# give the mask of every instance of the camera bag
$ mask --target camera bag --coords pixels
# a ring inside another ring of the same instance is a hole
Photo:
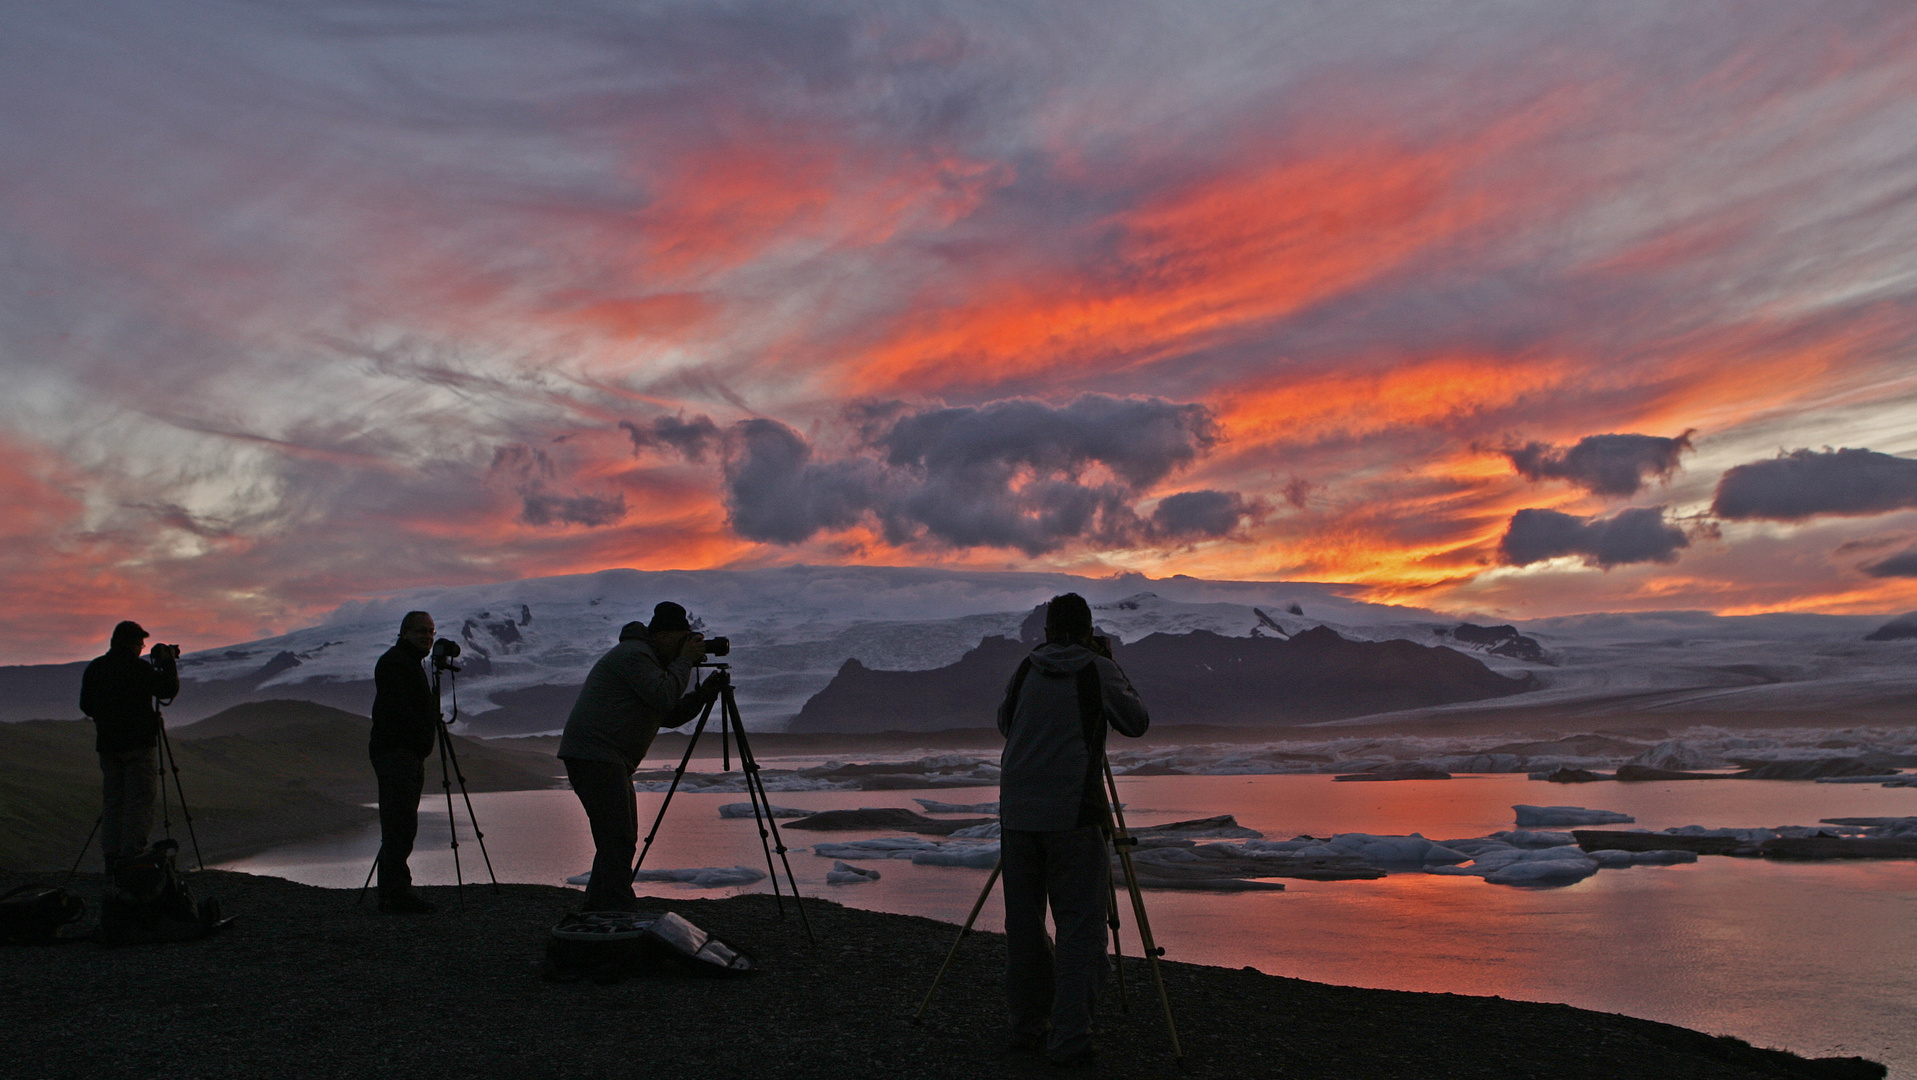
[[[101,938],[108,946],[190,940],[221,930],[233,920],[221,918],[219,903],[215,898],[196,902],[175,863],[178,841],[167,839],[153,843],[146,852],[123,860],[114,870],[115,889],[103,901],[101,915]]]
[[[569,982],[588,978],[601,984],[614,983],[630,976],[663,973],[682,973],[709,976],[738,976],[756,969],[751,959],[672,912],[580,912],[566,914],[549,934],[544,974],[549,980]]]
[[[0,899],[0,941],[9,944],[48,944],[61,940],[60,930],[84,916],[85,902],[81,897],[63,887],[26,884],[9,889]]]

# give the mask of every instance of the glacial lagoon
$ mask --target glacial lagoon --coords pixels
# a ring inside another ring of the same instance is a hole
[[[1286,881],[1284,891],[1226,893],[1149,890],[1145,896],[1154,931],[1172,959],[1349,985],[1547,1001],[1659,1020],[1815,1056],[1859,1054],[1886,1062],[1895,1076],[1917,1077],[1917,861],[1799,863],[1708,856],[1690,864],[1606,869],[1567,887],[1516,888],[1408,869],[1374,881]],[[1120,776],[1120,792],[1135,827],[1227,813],[1273,840],[1356,832],[1467,839],[1512,828],[1515,804],[1573,804],[1634,815],[1637,828],[1812,826],[1825,817],[1917,817],[1917,789],[1789,781],[1546,784],[1506,773],[1440,780],[1337,784],[1328,775]],[[782,831],[801,892],[854,906],[962,923],[988,871],[881,859],[857,864],[880,875],[868,884],[827,885],[834,860],[813,855],[810,846],[889,834]],[[591,846],[584,818],[569,791],[558,789],[471,796],[499,880],[558,884],[590,867]],[[742,794],[676,794],[646,868],[766,867],[752,821],[720,818],[719,808]],[[379,844],[371,828],[288,845],[223,866],[331,887],[359,887]],[[996,799],[995,787],[905,791],[785,791],[772,794],[775,805],[811,810],[893,807],[921,809],[914,797],[969,804]],[[445,801],[432,777],[425,800],[413,872],[421,884],[453,884]],[[483,903],[486,869],[456,796],[460,863],[471,903]],[[640,889],[666,899],[771,890],[765,881],[717,890],[653,883]],[[639,794],[642,833],[663,796]],[[995,901],[978,920],[983,929],[1000,929]],[[765,933],[798,933],[796,924]]]

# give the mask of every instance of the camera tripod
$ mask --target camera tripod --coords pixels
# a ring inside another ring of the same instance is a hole
[[[1175,1061],[1182,1066],[1183,1054],[1158,961],[1166,950],[1155,944],[1131,855],[1138,842],[1127,830],[1109,758],[1105,757],[1101,762],[1108,795],[1107,831],[1122,868],[1135,918],[1142,952],[1147,961],[1163,1011]],[[1002,856],[992,870],[911,1023],[922,1027],[924,1014],[960,945],[969,932],[1003,870]],[[1108,877],[1108,925],[1111,931],[1122,1011],[1129,1013],[1129,996],[1124,971],[1115,883]]]
[[[729,677],[729,663],[701,663],[698,668],[713,670],[722,683],[718,695],[707,701],[689,738],[683,755],[633,868],[636,877],[658,833],[663,819],[716,705],[720,708],[723,771],[730,772],[730,740],[736,738],[745,787],[751,802],[780,917],[784,917],[783,895],[772,859],[774,851],[778,854],[809,942],[817,945],[787,858],[788,849],[780,837],[770,802],[759,774],[759,767],[751,751]]]
[[[194,849],[197,868],[201,871],[205,868],[192,817],[181,786],[179,768],[165,725],[162,707],[170,706],[173,699],[154,698],[154,713],[159,722],[158,737],[158,786],[162,815],[162,827],[166,838],[171,839],[170,805],[166,789],[167,772],[171,772],[175,793],[181,806],[185,824]],[[104,822],[104,813],[98,815],[90,832],[65,880],[69,880],[76,874],[86,854]]]
[[[441,638],[432,649],[432,689],[435,702],[442,696],[441,672],[448,673],[447,681],[452,684],[453,707],[450,715],[434,725],[449,823],[449,842],[455,865],[456,882],[460,903],[464,905],[463,874],[460,860],[456,818],[452,796],[452,784],[456,781],[465,804],[474,836],[480,848],[495,895],[499,888],[469,794],[448,729],[458,718],[456,675],[461,669],[449,659],[459,654],[457,644]],[[362,902],[384,853],[383,842],[363,883],[358,902]]]

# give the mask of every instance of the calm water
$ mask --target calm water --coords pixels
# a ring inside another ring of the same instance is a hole
[[[1707,857],[1688,865],[1607,870],[1570,887],[1535,891],[1490,885],[1478,879],[1405,873],[1370,882],[1288,882],[1286,891],[1226,894],[1147,891],[1154,932],[1172,959],[1237,967],[1339,984],[1550,1001],[1664,1021],[1813,1055],[1861,1054],[1890,1064],[1893,1076],[1917,1076],[1917,862],[1799,864]],[[1549,785],[1508,776],[1463,777],[1445,782],[1338,784],[1323,776],[1121,777],[1130,822],[1139,826],[1227,812],[1271,838],[1339,832],[1420,833],[1435,839],[1480,836],[1512,826],[1513,803],[1573,804],[1632,813],[1641,827],[1807,825],[1836,816],[1917,816],[1917,789],[1783,782]],[[500,881],[555,883],[589,868],[592,850],[584,818],[569,790],[477,794],[472,798]],[[987,871],[918,866],[899,860],[863,862],[883,877],[869,885],[825,886],[831,862],[800,849],[816,841],[885,834],[784,832],[801,892],[856,906],[963,922]],[[719,819],[718,807],[743,795],[676,795],[647,867],[765,866],[752,821]],[[335,887],[359,887],[379,845],[376,828],[287,846],[225,867]],[[774,793],[774,804],[813,809],[916,805],[914,795],[958,803],[990,801],[995,788],[930,791]],[[444,801],[425,800],[414,876],[424,884],[453,884]],[[485,877],[460,805],[461,859],[467,882]],[[641,887],[670,898],[733,893],[653,884]],[[640,794],[643,830],[662,796]],[[1001,928],[996,901],[979,918],[982,928]]]

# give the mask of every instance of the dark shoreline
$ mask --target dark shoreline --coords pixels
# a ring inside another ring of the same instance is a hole
[[[663,894],[646,905],[672,909],[757,958],[766,970],[739,981],[656,975],[612,985],[546,983],[538,974],[547,928],[580,900],[578,891],[542,885],[468,886],[463,906],[450,887],[423,889],[442,909],[426,917],[379,916],[348,890],[324,890],[273,878],[214,871],[191,876],[197,894],[218,897],[237,921],[226,933],[198,942],[107,950],[89,942],[6,949],[0,984],[13,1076],[252,1078],[270,1070],[300,1076],[621,1077],[657,1073],[817,1079],[1059,1075],[1031,1058],[1000,1055],[1002,938],[978,933],[963,944],[920,1029],[908,1024],[957,931],[947,923],[804,901],[819,944],[809,946],[796,914],[776,915],[770,894],[704,901]],[[1109,989],[1101,1003],[1098,1077],[1438,1076],[1507,1079],[1882,1077],[1883,1067],[1856,1058],[1810,1060],[1660,1023],[1554,1005],[1486,998],[1335,987],[1258,973],[1167,962],[1163,970],[1186,1056],[1184,1073],[1175,1071],[1157,1001],[1138,959],[1127,961],[1132,1010],[1122,1016]],[[95,908],[103,879],[81,874],[73,885]],[[0,887],[59,876],[0,872]]]

